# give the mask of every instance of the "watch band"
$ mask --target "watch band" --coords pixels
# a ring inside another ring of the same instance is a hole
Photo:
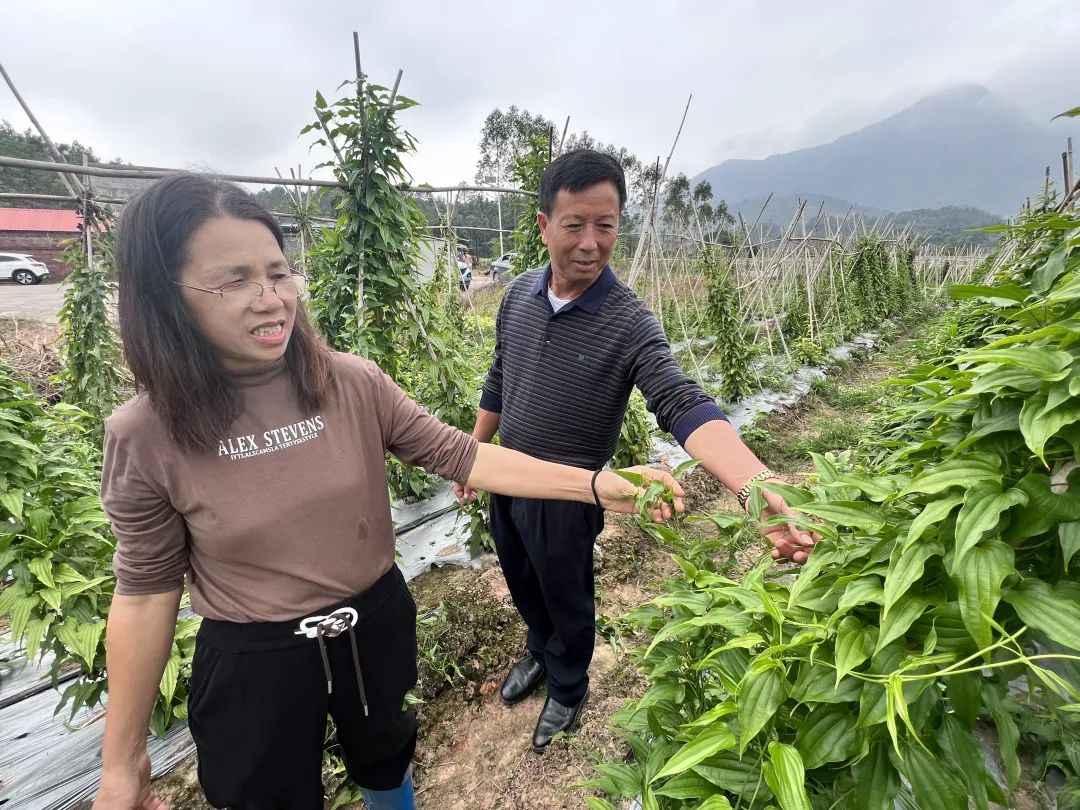
[[[775,473],[766,468],[748,479],[736,495],[738,503],[741,509],[745,510],[747,502],[753,490],[753,484],[759,481],[776,477]]]

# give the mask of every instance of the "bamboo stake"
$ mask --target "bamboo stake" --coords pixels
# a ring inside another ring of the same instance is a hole
[[[692,99],[692,93],[689,97],[678,129],[662,173],[659,173],[656,186],[659,187],[659,181],[666,176],[669,165],[682,132]],[[632,264],[628,282],[628,286],[632,287],[640,270],[638,266],[638,256],[636,253]],[[651,207],[652,213],[650,220],[655,216],[657,204],[657,195],[654,193]],[[639,250],[641,246],[639,242]]]
[[[50,138],[18,90],[2,63],[0,63],[0,74],[4,79],[6,83],[25,113],[39,133],[54,161],[58,164],[69,165]],[[73,197],[80,198],[85,191],[77,177],[68,178],[61,174],[61,180]]]
[[[95,177],[141,179],[160,179],[186,170],[169,168],[118,168],[99,166],[85,167],[64,163],[0,156],[0,167],[47,171],[71,175],[80,174]],[[261,185],[290,185],[320,188],[347,188],[347,184],[341,181],[298,177],[295,181],[281,178],[223,173],[206,173],[219,179],[239,183]],[[450,186],[408,186],[401,189],[411,194],[452,191],[470,191],[508,193],[526,196],[536,196],[535,192],[508,187],[463,184]],[[73,194],[72,199],[80,199],[80,194]]]

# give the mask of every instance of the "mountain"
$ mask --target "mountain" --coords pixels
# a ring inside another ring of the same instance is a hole
[[[970,85],[939,92],[884,120],[825,144],[757,160],[726,160],[691,179],[691,186],[704,178],[710,182],[716,197],[728,200],[760,199],[771,192],[777,195],[813,195],[856,201],[860,206],[892,211],[962,206],[977,207],[998,215],[1012,215],[1025,198],[1041,191],[1045,167],[1051,165],[1051,177],[1060,180],[1060,155],[1064,147],[1065,128],[1037,124],[1027,119],[1017,107],[982,86]]]
[[[849,232],[853,228],[872,228],[875,224],[888,225],[898,231],[909,227],[913,233],[921,235],[931,244],[956,246],[971,245],[990,247],[998,241],[996,235],[980,233],[976,229],[1002,222],[1001,217],[979,208],[967,206],[946,206],[939,208],[924,208],[894,212],[860,205],[819,193],[748,198],[732,205],[728,209],[736,216],[741,215],[748,229],[757,221],[753,230],[754,238],[773,239],[786,232],[804,200],[803,224],[796,223],[793,235],[802,235],[804,226],[809,235],[822,236],[840,229]],[[819,222],[819,213],[825,215],[821,225],[815,231],[814,224]]]
[[[776,194],[751,197],[729,205],[729,209],[734,216],[741,214],[749,228],[755,221],[766,229],[777,228],[782,230],[788,227],[802,202],[806,201],[803,218],[808,228],[816,221],[820,210],[833,222],[842,221],[849,211],[851,219],[858,218],[870,225],[876,219],[890,217],[891,211],[860,205],[830,195],[800,192],[786,195]],[[797,224],[795,233],[799,233]]]

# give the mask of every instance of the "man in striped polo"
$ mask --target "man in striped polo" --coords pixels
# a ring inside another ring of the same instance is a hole
[[[537,223],[551,259],[548,265],[525,272],[507,288],[498,312],[494,356],[483,391],[473,436],[488,443],[498,431],[502,444],[540,458],[595,470],[601,469],[614,454],[632,387],[638,386],[662,430],[669,432],[725,486],[745,497],[750,483],[773,477],[760,460],[743,444],[712,398],[679,368],[660,324],[640,299],[608,268],[626,195],[624,174],[617,160],[591,149],[567,153],[551,163],[542,178]],[[491,529],[509,591],[528,629],[528,655],[513,667],[502,685],[501,697],[508,706],[525,699],[548,677],[548,695],[533,736],[533,749],[541,754],[556,734],[573,730],[586,703],[595,630],[593,548],[604,523],[602,508],[573,501],[538,500],[491,495]],[[814,540],[806,533],[786,526],[763,529],[774,545],[773,556],[805,561]],[[765,494],[772,513],[790,513],[781,498]],[[458,484],[459,500],[471,500],[476,494]]]

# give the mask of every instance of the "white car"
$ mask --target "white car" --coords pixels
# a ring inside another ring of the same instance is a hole
[[[0,280],[12,280],[21,285],[32,285],[38,283],[49,275],[48,267],[43,263],[26,254],[8,253],[0,253]]]
[[[472,280],[472,271],[468,264],[459,260],[457,264],[459,283],[459,290],[466,291],[470,288]]]
[[[504,279],[509,276],[513,269],[513,260],[519,255],[515,252],[509,252],[504,254],[498,259],[491,263],[491,277],[496,283],[500,283]]]

